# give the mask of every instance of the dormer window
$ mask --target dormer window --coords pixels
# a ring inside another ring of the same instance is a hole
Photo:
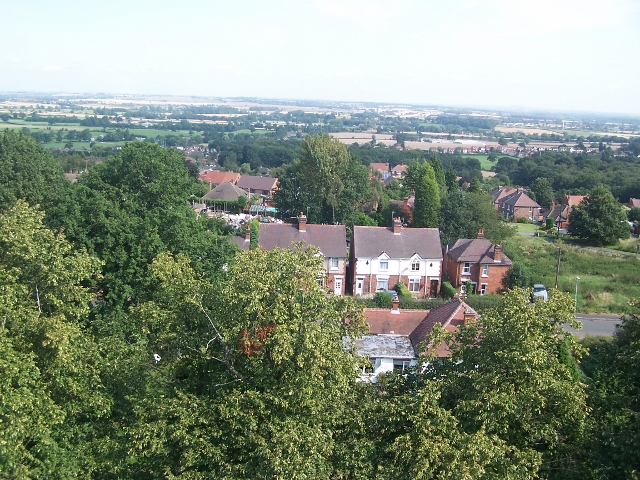
[[[388,270],[388,261],[384,260],[386,261],[380,261],[380,269],[383,270]]]
[[[411,270],[414,271],[419,271],[420,269],[420,261],[416,259],[411,261]]]

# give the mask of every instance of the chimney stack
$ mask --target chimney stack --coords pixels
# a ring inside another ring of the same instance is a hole
[[[403,202],[403,210],[408,211],[409,209],[408,203],[409,197],[404,197]]]
[[[302,232],[306,232],[306,224],[307,218],[302,211],[300,214],[298,218],[298,223],[299,231]]]
[[[463,320],[465,325],[467,325],[470,321],[475,320],[476,316],[476,312],[469,307],[467,306],[463,314]]]
[[[245,240],[250,241],[250,236],[251,234],[250,227],[248,224],[245,233]]]
[[[479,228],[477,234],[477,239],[483,239],[484,237],[484,230],[481,228]]]
[[[393,223],[393,233],[394,235],[398,234],[398,236],[401,232],[401,221],[400,217],[395,217]]]
[[[400,313],[399,306],[399,299],[397,295],[393,297],[392,302],[392,308],[391,313],[394,314],[398,314]]]
[[[502,260],[502,252],[503,248],[502,246],[502,242],[499,243],[499,244],[495,246],[494,253],[494,262],[499,264]]]

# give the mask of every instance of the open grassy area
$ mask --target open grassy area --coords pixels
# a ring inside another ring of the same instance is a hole
[[[537,224],[529,223],[515,223],[511,225],[516,228],[519,233],[532,233],[541,232],[540,228]]]
[[[495,164],[495,162],[490,162],[488,159],[488,155],[484,154],[464,154],[463,157],[466,158],[468,157],[473,158],[479,160],[481,167],[482,170],[491,171],[492,168]],[[502,156],[508,156],[506,155],[499,155],[499,157]]]
[[[576,277],[580,277],[578,284],[578,311],[584,313],[629,313],[628,301],[632,298],[640,298],[640,261],[633,256],[623,257],[593,252],[564,244],[562,248],[558,286],[559,290],[575,295]],[[512,260],[522,263],[530,270],[532,283],[541,283],[552,289],[554,285],[559,246],[541,238],[517,236],[505,241],[505,252]]]

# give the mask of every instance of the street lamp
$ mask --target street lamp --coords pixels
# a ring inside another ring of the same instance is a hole
[[[577,303],[578,287],[578,283],[580,279],[580,278],[578,275],[576,278],[576,282],[575,299],[575,309],[577,313]]]

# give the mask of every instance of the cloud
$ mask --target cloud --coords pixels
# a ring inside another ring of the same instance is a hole
[[[65,68],[59,65],[49,65],[43,67],[43,71],[48,72],[57,72],[65,70],[63,69]]]

